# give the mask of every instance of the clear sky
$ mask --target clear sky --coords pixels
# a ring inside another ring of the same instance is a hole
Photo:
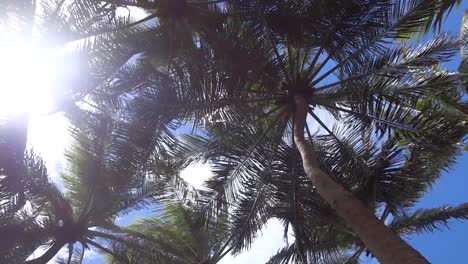
[[[450,229],[436,232],[409,237],[408,241],[434,264],[457,263],[468,263],[468,222],[451,221]],[[426,194],[418,204],[416,208],[430,208],[449,204],[453,205],[468,202],[468,154],[464,154],[458,161],[456,165],[439,180],[431,191]],[[59,130],[53,135],[45,135],[45,131],[43,120],[34,125],[33,120],[30,129],[29,139],[38,151],[49,152],[44,157],[52,174],[53,179],[57,180],[58,172],[62,170],[64,160],[61,157],[63,153],[63,145],[68,141],[64,135],[66,129],[63,118],[55,116],[56,120],[49,121],[60,123],[64,130]],[[245,252],[236,257],[228,256],[220,263],[227,264],[237,264],[264,263],[284,244],[283,237],[283,228],[278,221],[272,220],[268,224],[262,235],[253,245],[250,251]],[[468,0],[464,0],[459,8],[453,11],[443,25],[443,31],[458,34],[460,27],[464,9],[468,7]],[[148,210],[132,213],[119,219],[118,224],[124,225],[132,222],[139,217],[148,216],[152,213]],[[192,176],[198,176],[195,183],[200,184],[200,178],[205,178],[208,171],[207,167],[200,166],[191,171]],[[92,264],[104,263],[96,252],[87,251],[85,263]],[[459,62],[458,57],[446,65],[449,69],[457,69]],[[375,260],[364,259],[364,263],[376,263]]]

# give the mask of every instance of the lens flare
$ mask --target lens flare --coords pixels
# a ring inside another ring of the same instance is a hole
[[[8,39],[2,38],[0,41],[0,115],[7,115],[20,112],[39,113],[46,113],[52,110],[53,106],[53,87],[55,76],[57,69],[56,61],[50,49],[30,45],[24,41],[19,39]]]

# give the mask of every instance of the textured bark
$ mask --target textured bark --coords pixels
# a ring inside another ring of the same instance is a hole
[[[326,202],[334,208],[337,213],[363,242],[366,246],[381,263],[386,264],[416,264],[429,263],[421,254],[409,245],[377,218],[372,210],[368,208],[357,198],[338,183],[329,175],[320,169],[319,163],[313,146],[306,141],[304,135],[304,130],[308,107],[307,101],[301,95],[296,95],[295,98],[296,105],[294,135],[294,140],[301,155],[305,172],[315,186],[316,190]]]
[[[59,251],[66,243],[61,241],[55,241],[53,245],[41,256],[38,258],[30,260],[25,262],[25,264],[47,264]]]

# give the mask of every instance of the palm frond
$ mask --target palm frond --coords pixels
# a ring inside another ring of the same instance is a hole
[[[324,233],[317,232],[316,236],[312,238],[308,238],[304,253],[299,249],[297,243],[295,242],[281,249],[274,255],[270,259],[267,263],[271,264],[296,263],[341,263],[347,260],[347,256],[339,254],[339,246],[340,242],[338,237],[328,236]]]
[[[407,235],[424,232],[432,232],[436,230],[440,230],[444,228],[448,228],[448,222],[453,219],[456,220],[468,220],[468,204],[462,204],[454,207],[449,206],[427,209],[420,209],[407,215],[399,216],[397,217],[391,222],[390,227],[396,231],[404,235]]]
[[[69,247],[69,255],[67,259],[63,258],[60,258],[54,262],[57,264],[82,264],[84,258],[85,250],[86,250],[84,246],[81,245],[80,247],[74,247],[76,246]]]

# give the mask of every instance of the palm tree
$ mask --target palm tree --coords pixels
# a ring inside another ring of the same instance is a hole
[[[379,220],[385,223],[388,219],[392,219],[387,225],[397,234],[406,236],[446,227],[449,219],[467,219],[467,204],[454,207],[447,206],[410,212],[410,209],[430,187],[446,168],[451,166],[460,152],[459,146],[443,146],[429,150],[416,145],[406,150],[398,141],[388,140],[380,147],[364,142],[356,143],[356,136],[349,135],[341,138],[348,150],[345,155],[332,155],[341,147],[329,136],[313,141],[319,143],[323,141],[323,145],[317,148],[322,158],[321,166],[326,170],[334,173],[348,171],[345,178],[338,180],[379,216]],[[310,212],[297,210],[298,204],[313,199],[305,193],[299,182],[296,192],[287,191],[295,187],[286,188],[281,192],[281,201],[277,207],[283,210],[270,210],[279,211],[278,218],[282,219],[286,226],[290,225],[296,239],[293,243],[279,252],[271,261],[285,263],[291,259],[307,262],[319,260],[337,252],[348,252],[355,249],[355,253],[349,261],[356,259],[367,249],[354,231],[339,218],[329,218],[324,221],[317,221],[317,212],[310,216]],[[349,158],[349,151],[356,157],[363,161],[366,167]],[[299,179],[306,180],[304,172],[298,169]],[[291,180],[282,180],[281,183],[286,182],[295,182]],[[350,172],[349,167],[354,168]],[[301,221],[297,219],[306,219]]]
[[[39,235],[41,228],[41,220],[37,218],[37,211],[30,205],[42,197],[44,193],[49,187],[49,183],[45,166],[40,157],[32,153],[26,153],[24,157],[21,161],[24,168],[22,172],[20,180],[14,185],[18,193],[14,196],[7,195],[3,198],[10,196],[8,200],[2,200],[2,204],[0,208],[0,235],[4,238],[0,244],[1,261],[7,263],[22,263],[42,242]],[[4,191],[8,186],[2,185]],[[29,206],[25,207],[29,202]]]
[[[146,175],[158,184],[157,193],[153,198],[153,208],[157,217],[140,219],[132,225],[124,227],[108,223],[107,230],[111,227],[111,231],[120,235],[115,237],[108,233],[98,235],[94,238],[100,240],[93,244],[88,241],[89,245],[96,247],[100,252],[105,254],[109,263],[151,263],[155,262],[168,263],[215,263],[221,259],[214,259],[219,249],[223,246],[223,241],[227,238],[228,214],[227,208],[221,205],[217,206],[217,211],[208,211],[206,203],[210,203],[209,195],[192,187],[179,177],[184,162],[166,154],[164,159],[154,160]],[[82,256],[78,254],[75,258],[70,256],[69,260],[74,259],[80,263]],[[77,253],[83,253],[80,249]]]
[[[458,102],[463,99],[458,75],[441,71],[428,71],[433,65],[449,60],[458,50],[457,38],[442,34],[420,47],[409,47],[391,40],[413,33],[415,28],[426,25],[428,15],[440,10],[443,1],[435,5],[433,1],[380,1],[352,3],[339,1],[322,3],[334,17],[328,17],[320,7],[309,2],[288,6],[275,2],[255,2],[233,1],[224,3],[225,9],[239,16],[228,17],[220,30],[224,43],[229,42],[236,54],[223,53],[218,41],[202,41],[190,47],[197,56],[193,61],[182,60],[171,63],[168,67],[144,59],[138,62],[139,72],[144,69],[148,76],[136,75],[134,69],[120,72],[119,80],[139,80],[138,85],[119,82],[114,88],[121,92],[137,86],[138,91],[132,92],[131,109],[139,123],[150,124],[165,120],[188,121],[198,125],[205,119],[215,119],[236,122],[247,122],[240,117],[260,107],[265,115],[276,121],[248,148],[253,154],[267,135],[289,136],[299,150],[304,168],[316,190],[351,227],[378,259],[385,263],[427,263],[424,258],[379,221],[371,210],[334,180],[332,176],[321,169],[314,149],[304,136],[308,129],[307,116],[333,134],[317,113],[319,109],[333,113],[336,118],[353,124],[361,129],[376,132],[379,137],[386,137],[390,131],[399,131],[399,137],[411,139],[431,134],[436,127],[445,126],[448,130],[458,121],[445,118],[443,110],[447,104],[462,112],[466,111]],[[289,23],[276,23],[282,14],[293,14],[295,25],[300,25],[300,33],[280,27]],[[439,139],[425,136],[427,146]],[[243,55],[250,58],[243,62]]]
[[[162,211],[161,215],[156,218],[146,218],[140,219],[125,230],[130,234],[126,239],[135,241],[132,243],[140,245],[137,249],[118,242],[112,245],[112,255],[109,255],[109,263],[152,263],[156,262],[161,263],[216,263],[221,259],[213,259],[217,254],[224,241],[227,237],[227,225],[221,221],[213,222],[204,217],[203,208],[191,208],[186,206],[176,205],[166,205]]]
[[[115,241],[124,241],[120,232],[113,222],[116,216],[124,214],[130,210],[141,208],[157,195],[159,186],[140,169],[134,167],[130,162],[124,163],[120,160],[113,160],[112,149],[115,138],[107,136],[108,141],[102,141],[98,138],[106,138],[103,134],[108,133],[105,120],[95,117],[94,121],[100,125],[85,129],[75,129],[74,135],[76,142],[67,155],[69,166],[63,176],[65,192],[64,193],[53,184],[49,183],[30,201],[31,205],[28,221],[17,223],[10,221],[2,224],[2,232],[10,232],[12,242],[1,250],[15,249],[10,259],[19,259],[18,262],[23,262],[29,255],[25,253],[35,249],[39,246],[50,245],[42,256],[25,262],[26,263],[46,263],[52,259],[62,247],[68,244],[70,253],[69,259],[76,257],[74,247],[77,243],[81,245],[80,255],[87,247],[103,248],[94,240],[101,239]],[[29,185],[25,189],[39,188],[39,186]],[[18,214],[14,219],[25,218]],[[43,169],[41,176],[46,175]],[[89,122],[94,120],[89,118]]]
[[[231,237],[225,245],[236,253],[250,246],[258,231],[272,218],[277,218],[284,223],[286,232],[290,226],[297,240],[278,255],[302,261],[317,261],[331,255],[340,249],[361,248],[360,253],[366,249],[356,232],[327,205],[316,191],[310,192],[314,187],[307,177],[292,142],[279,139],[273,135],[267,135],[263,141],[257,144],[258,140],[275,120],[265,119],[246,129],[245,125],[238,124],[215,124],[207,127],[207,133],[202,136],[186,135],[182,138],[180,147],[174,155],[190,160],[208,162],[213,167],[214,177],[208,180],[206,187],[218,194],[224,194],[232,204],[231,208],[233,225],[230,230]],[[384,222],[387,217],[392,216],[397,222],[407,217],[401,213],[413,206],[446,169],[452,165],[461,151],[459,143],[464,137],[466,129],[462,126],[447,130],[444,126],[433,132],[439,135],[445,133],[446,138],[429,146],[424,143],[429,138],[420,138],[419,142],[405,143],[395,133],[383,141],[372,137],[370,133],[363,133],[359,130],[345,127],[337,128],[312,138],[318,153],[321,169],[333,175],[339,175],[336,180],[357,197]],[[421,225],[429,226],[444,222],[450,218],[466,219],[466,205],[455,208],[443,208],[419,219]],[[253,124],[258,118],[254,116],[246,123]],[[447,144],[449,138],[453,144]]]

